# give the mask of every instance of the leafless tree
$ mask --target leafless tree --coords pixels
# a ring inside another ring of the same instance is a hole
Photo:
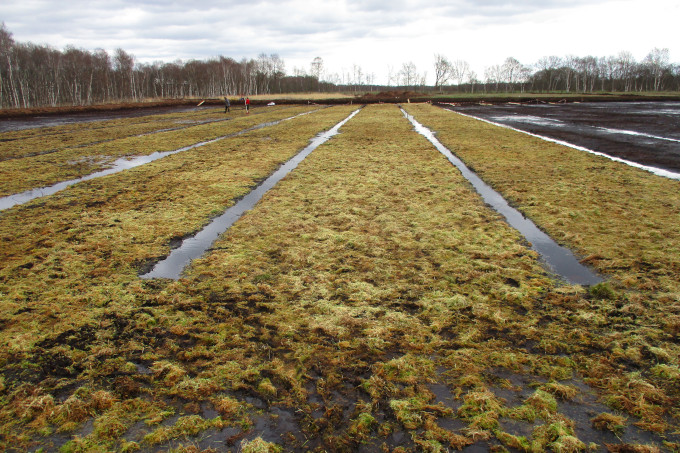
[[[617,62],[617,75],[618,79],[623,81],[624,85],[624,91],[627,92],[631,91],[633,87],[633,76],[634,72],[635,60],[633,56],[630,52],[624,51],[619,53],[616,60]]]
[[[502,78],[505,82],[511,86],[515,83],[521,66],[521,64],[518,60],[513,57],[508,57],[504,62],[501,67]]]
[[[364,79],[364,74],[362,69],[361,66],[355,63],[354,65],[353,63],[352,74],[352,79],[351,83],[354,87],[354,91],[357,91],[358,87],[362,85],[363,85]]]
[[[560,68],[562,65],[562,59],[556,56],[547,56],[539,59],[536,65],[541,78],[544,79],[545,87],[546,91],[552,91],[556,90],[558,82],[560,81]]]
[[[402,63],[402,68],[399,73],[400,79],[403,86],[409,87],[413,86],[417,83],[418,79],[417,71],[416,66],[413,62]]]
[[[485,69],[485,73],[484,76],[485,80],[485,84],[488,85],[493,84],[495,87],[495,91],[498,92],[499,90],[499,86],[503,79],[503,69],[501,65],[494,65]]]
[[[398,84],[398,75],[395,74],[394,68],[392,65],[388,65],[387,68],[387,86],[391,86],[392,84],[393,83]]]
[[[663,49],[655,48],[643,59],[643,64],[646,65],[653,79],[653,91],[659,91],[662,86],[662,77],[664,72],[668,70],[670,66],[669,59],[669,50],[666,48]]]
[[[311,63],[311,70],[310,72],[312,76],[318,80],[321,80],[323,74],[324,68],[324,63],[322,58],[317,56],[318,57],[315,57]]]
[[[468,77],[467,82],[470,86],[471,93],[474,93],[475,85],[480,83],[479,82],[476,72],[474,71],[469,71],[468,73]]]
[[[466,78],[470,72],[470,68],[468,62],[459,59],[454,61],[452,65],[452,79],[456,80],[456,84],[459,86],[463,84]]]
[[[442,86],[447,83],[450,79],[452,75],[452,66],[450,62],[443,56],[439,54],[435,54],[435,88],[439,88],[440,92],[442,92]]]

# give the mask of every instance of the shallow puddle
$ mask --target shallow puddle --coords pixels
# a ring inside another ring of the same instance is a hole
[[[225,139],[239,136],[252,131],[276,125],[284,121],[290,120],[311,113],[311,112],[306,112],[290,117],[275,121],[263,123],[245,129],[241,131],[223,136],[210,140],[198,143],[172,151],[160,152],[155,152],[148,155],[135,157],[131,159],[123,158],[115,160],[110,168],[90,174],[80,178],[60,182],[54,185],[30,190],[20,193],[0,198],[0,211],[8,209],[28,202],[34,199],[54,194],[72,185],[89,180],[109,175],[140,166],[168,156],[174,154],[204,146]]]
[[[542,231],[530,220],[526,218],[517,210],[511,207],[505,199],[473,172],[457,157],[440,142],[429,129],[418,122],[403,110],[403,114],[414,126],[417,132],[423,135],[454,165],[460,170],[462,174],[473,186],[487,204],[504,216],[508,223],[522,234],[532,244],[532,249],[540,254],[542,262],[548,267],[550,271],[563,278],[569,283],[585,285],[593,285],[603,280],[591,270],[579,262],[570,250],[559,245],[555,241]]]
[[[283,165],[257,187],[246,195],[194,236],[184,240],[179,248],[174,249],[165,259],[157,263],[151,271],[141,276],[142,279],[161,278],[178,279],[186,266],[193,260],[203,255],[217,238],[229,228],[247,211],[253,208],[258,201],[285,176],[289,173],[316,148],[338,133],[339,129],[348,121],[360,111],[356,110],[346,118],[328,131],[320,134],[312,140],[310,144]]]

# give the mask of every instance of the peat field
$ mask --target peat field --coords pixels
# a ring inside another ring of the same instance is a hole
[[[0,197],[57,186],[0,209],[0,450],[14,452],[395,452],[678,452],[680,443],[680,181],[426,103],[274,106],[246,111],[213,107],[121,117],[0,132]],[[658,149],[634,145],[638,139],[672,142],[676,104],[630,104],[640,121],[622,113],[623,105],[476,106],[461,112],[499,122],[499,117],[526,118],[523,124],[554,123],[619,140],[640,156]],[[525,235],[510,217],[524,217],[597,279],[572,280],[542,259],[537,236]],[[158,274],[150,271],[205,234],[210,239],[174,273]],[[108,173],[113,166],[147,156],[149,161]],[[621,118],[617,124],[597,123],[595,116]]]
[[[477,117],[525,131],[578,145],[596,151],[649,166],[680,173],[680,102],[586,102],[582,103],[550,103],[483,105],[445,106],[455,111]]]

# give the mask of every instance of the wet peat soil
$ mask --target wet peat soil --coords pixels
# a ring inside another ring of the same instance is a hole
[[[509,126],[521,130],[574,144],[596,151],[649,166],[680,173],[680,102],[628,102],[586,103],[549,104],[545,103],[521,105],[513,104],[491,105],[470,105],[460,106],[442,105],[451,110]]]

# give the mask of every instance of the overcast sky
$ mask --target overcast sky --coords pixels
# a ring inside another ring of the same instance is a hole
[[[200,0],[0,0],[0,19],[18,42],[44,43],[60,50],[69,45],[89,50],[102,48],[111,53],[120,47],[142,62],[206,59],[222,55],[236,59],[257,57],[261,53],[277,53],[285,61],[289,75],[296,67],[309,71],[311,60],[317,56],[322,57],[327,72],[349,72],[356,63],[365,74],[375,73],[375,82],[385,84],[389,65],[397,72],[405,62],[414,62],[419,73],[427,71],[429,83],[433,83],[434,54],[442,54],[450,60],[466,60],[482,79],[485,68],[513,57],[528,66],[544,56],[611,56],[627,50],[640,61],[655,47],[669,49],[672,63],[680,61],[680,38],[677,29],[680,16],[680,0],[418,0],[230,0],[222,1]]]

